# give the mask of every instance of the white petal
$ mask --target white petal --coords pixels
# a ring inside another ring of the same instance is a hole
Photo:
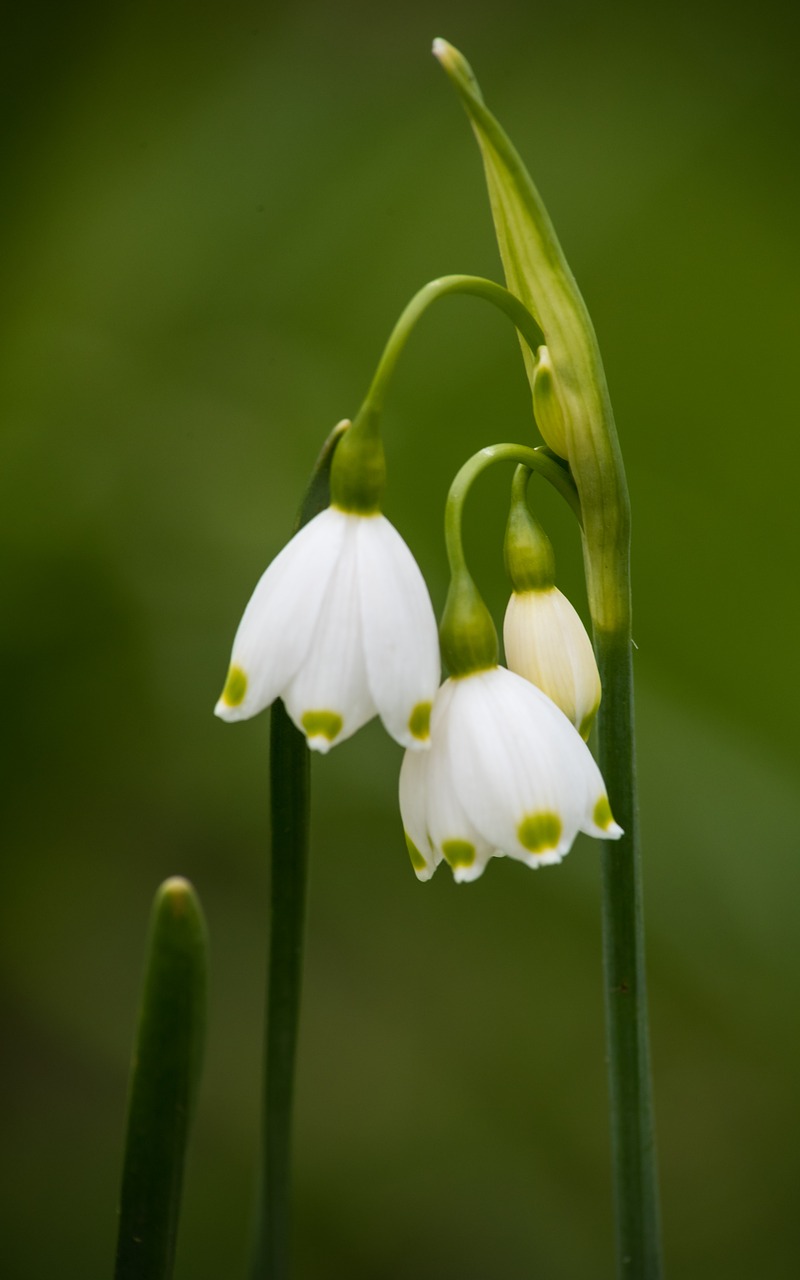
[[[385,516],[362,519],[358,533],[359,583],[366,669],[371,694],[386,729],[402,745],[414,749],[428,746],[430,710],[439,684],[440,664],[437,626],[427,588],[418,566],[405,542]]]
[[[242,672],[239,688],[244,684],[244,696],[231,705],[223,693],[214,712],[224,720],[235,721],[251,717],[272,703],[298,669],[307,652],[333,570],[340,553],[347,525],[347,516],[329,507],[300,530],[275,558],[261,577],[245,610],[234,640],[230,665],[231,673]]]
[[[448,680],[442,688],[434,705],[431,728],[431,749],[425,760],[427,768],[427,828],[431,842],[440,857],[444,857],[451,867],[456,882],[465,882],[477,879],[496,850],[471,820],[461,800],[454,772],[458,754],[453,750],[452,729],[449,713],[455,698],[457,681]]]
[[[608,839],[618,839],[624,834],[623,829],[614,819],[600,773],[598,768],[596,778],[590,787],[586,815],[580,826],[580,830],[591,836]]]
[[[306,734],[309,746],[324,753],[334,744],[346,739],[375,715],[376,709],[368,688],[363,648],[358,582],[357,537],[359,522],[365,517],[344,515],[347,522],[343,543],[302,665],[282,694],[288,711],[298,728]]]
[[[536,866],[559,860],[569,850],[576,834],[587,817],[588,795],[600,774],[587,747],[563,713],[538,689],[518,676],[499,667],[461,680],[450,710],[450,739],[455,759],[455,776],[459,797],[467,813],[484,838],[508,854]]]
[[[547,590],[535,590],[512,594],[504,619],[504,645],[509,669],[525,678],[545,692],[567,716],[586,738],[600,702],[601,686],[592,644],[579,616],[565,596],[554,587]]]
[[[413,868],[418,879],[422,881],[430,879],[441,857],[434,849],[429,838],[427,826],[428,777],[429,753],[406,751],[401,767],[399,783],[399,803],[406,841]]]

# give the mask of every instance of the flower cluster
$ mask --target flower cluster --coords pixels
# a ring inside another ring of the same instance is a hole
[[[532,561],[529,542],[515,535],[506,554],[515,588],[506,616],[505,637],[509,669],[497,665],[495,629],[467,574],[445,612],[441,637],[452,675],[439,687],[440,661],[436,622],[424,579],[406,543],[379,510],[373,498],[332,504],[302,528],[264,572],[244,613],[234,641],[228,677],[215,711],[228,722],[250,718],[280,697],[311,748],[325,753],[378,714],[391,736],[407,749],[400,772],[400,809],[414,872],[426,881],[444,858],[458,882],[477,879],[492,856],[508,856],[535,867],[558,863],[569,850],[578,832],[612,840],[623,834],[613,818],[600,771],[581,735],[599,703],[599,682],[591,645],[577,614]]]

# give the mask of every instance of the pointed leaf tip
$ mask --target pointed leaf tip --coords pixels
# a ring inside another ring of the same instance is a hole
[[[202,908],[192,885],[184,877],[174,876],[162,883],[154,898],[147,947],[147,957],[129,1096],[128,1119],[120,1201],[115,1280],[166,1280],[171,1275],[179,1213],[183,1168],[202,1061],[207,979],[207,941]]]
[[[182,876],[176,875],[167,879],[160,885],[155,897],[154,910],[157,914],[165,909],[169,909],[173,917],[192,915],[199,921],[204,932],[204,925],[202,911],[197,893],[189,880]]]
[[[457,89],[462,93],[482,104],[482,97],[480,89],[471,67],[460,51],[443,39],[438,37],[433,42],[432,51]]]

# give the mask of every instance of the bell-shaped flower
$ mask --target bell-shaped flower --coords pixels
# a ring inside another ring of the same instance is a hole
[[[559,863],[580,831],[599,838],[616,839],[623,833],[611,813],[603,779],[589,749],[562,711],[540,690],[521,677],[501,667],[493,666],[446,680],[435,699],[431,720],[431,750],[424,755],[405,753],[400,776],[400,808],[412,864],[419,879],[428,880],[443,857],[450,864],[456,881],[471,881],[480,876],[490,857],[507,855],[534,867]]]
[[[601,700],[601,684],[592,644],[581,620],[571,603],[554,585],[549,588],[512,593],[504,619],[504,645],[508,667],[546,693],[566,715],[583,737],[587,738]]]
[[[264,572],[246,608],[234,640],[228,679],[214,711],[224,720],[235,721],[252,717],[281,696],[293,721],[306,736],[310,747],[325,753],[378,714],[389,733],[403,746],[413,749],[428,746],[430,708],[439,683],[440,663],[436,624],[426,584],[409,548],[389,521],[377,511],[361,515],[332,505],[302,527]]]
[[[530,471],[521,465],[515,473],[504,545],[504,558],[513,589],[504,620],[504,644],[508,667],[541,689],[565,714],[584,738],[588,736],[601,699],[601,682],[591,642],[579,616],[569,601],[555,586],[555,564],[552,546],[547,536],[528,508],[526,492]]]

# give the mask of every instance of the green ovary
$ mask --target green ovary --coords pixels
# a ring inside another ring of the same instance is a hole
[[[404,833],[407,847],[412,865],[415,871],[419,873],[426,871],[428,865],[426,859],[410,838],[408,833]]]
[[[545,811],[527,815],[520,824],[517,830],[518,838],[525,849],[534,854],[541,854],[549,851],[557,847],[563,829],[561,820],[556,813]]]
[[[475,861],[476,851],[475,846],[467,841],[455,839],[442,842],[442,854],[453,870],[459,867],[471,867]]]
[[[430,729],[430,719],[432,706],[431,702],[420,702],[415,705],[411,713],[408,723],[409,730],[414,737],[420,740],[425,740],[429,737]]]
[[[304,731],[309,738],[321,736],[332,742],[341,731],[343,724],[343,719],[338,713],[323,710],[319,711],[309,711],[303,714],[301,722]]]
[[[220,698],[227,706],[234,707],[241,705],[246,695],[248,682],[246,673],[239,666],[230,666],[224,689]]]
[[[602,830],[607,830],[612,824],[614,820],[607,796],[602,796],[597,802],[593,814],[593,823]]]

